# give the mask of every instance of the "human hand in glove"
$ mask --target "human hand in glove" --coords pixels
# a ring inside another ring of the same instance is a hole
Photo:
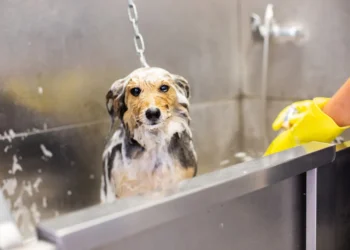
[[[296,102],[288,106],[281,111],[273,123],[272,128],[276,131],[283,130],[274,140],[270,145],[265,153],[267,155],[279,152],[308,142],[315,141],[330,143],[350,126],[350,78],[338,91],[332,98],[316,98],[312,100],[307,100]]]

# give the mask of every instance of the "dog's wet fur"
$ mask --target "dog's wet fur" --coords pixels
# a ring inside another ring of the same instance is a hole
[[[144,194],[165,189],[186,179],[194,177],[197,171],[197,157],[194,149],[190,127],[189,103],[190,89],[188,82],[183,77],[172,74],[162,68],[141,68],[134,71],[126,77],[113,83],[106,96],[106,103],[108,111],[112,118],[120,120],[120,129],[116,130],[107,143],[103,155],[103,168],[101,202],[110,202],[117,198]]]

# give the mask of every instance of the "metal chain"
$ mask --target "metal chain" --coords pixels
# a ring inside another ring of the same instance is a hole
[[[149,67],[144,54],[145,48],[143,37],[140,32],[138,26],[138,15],[136,6],[133,0],[128,0],[128,11],[129,19],[132,24],[134,32],[134,43],[137,54],[139,54],[140,60],[141,63],[143,67]]]

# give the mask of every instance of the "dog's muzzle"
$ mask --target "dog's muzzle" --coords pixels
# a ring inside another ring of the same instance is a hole
[[[161,116],[161,112],[159,108],[148,108],[145,113],[145,115],[147,119],[152,125],[157,124]]]

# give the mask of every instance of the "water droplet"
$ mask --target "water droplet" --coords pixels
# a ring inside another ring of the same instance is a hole
[[[238,158],[243,158],[247,156],[248,155],[244,152],[239,152],[235,154],[235,157]]]
[[[45,208],[47,208],[47,199],[45,195],[42,200],[42,206]]]
[[[53,155],[53,153],[46,148],[45,145],[41,144],[40,147],[42,151],[42,153],[43,153],[45,157],[51,158]]]
[[[7,153],[8,151],[8,150],[13,146],[9,145],[4,148],[4,152]]]
[[[38,87],[38,92],[41,96],[43,93],[43,88],[42,87]]]
[[[226,165],[230,162],[230,161],[226,159],[227,160],[222,160],[220,163],[221,166]]]
[[[39,176],[33,184],[33,187],[36,192],[39,192],[39,185],[41,184],[42,180]]]
[[[9,172],[11,174],[15,174],[18,171],[23,171],[22,167],[21,166],[18,162],[18,159],[16,155],[13,155],[13,158],[12,169],[11,173]]]

